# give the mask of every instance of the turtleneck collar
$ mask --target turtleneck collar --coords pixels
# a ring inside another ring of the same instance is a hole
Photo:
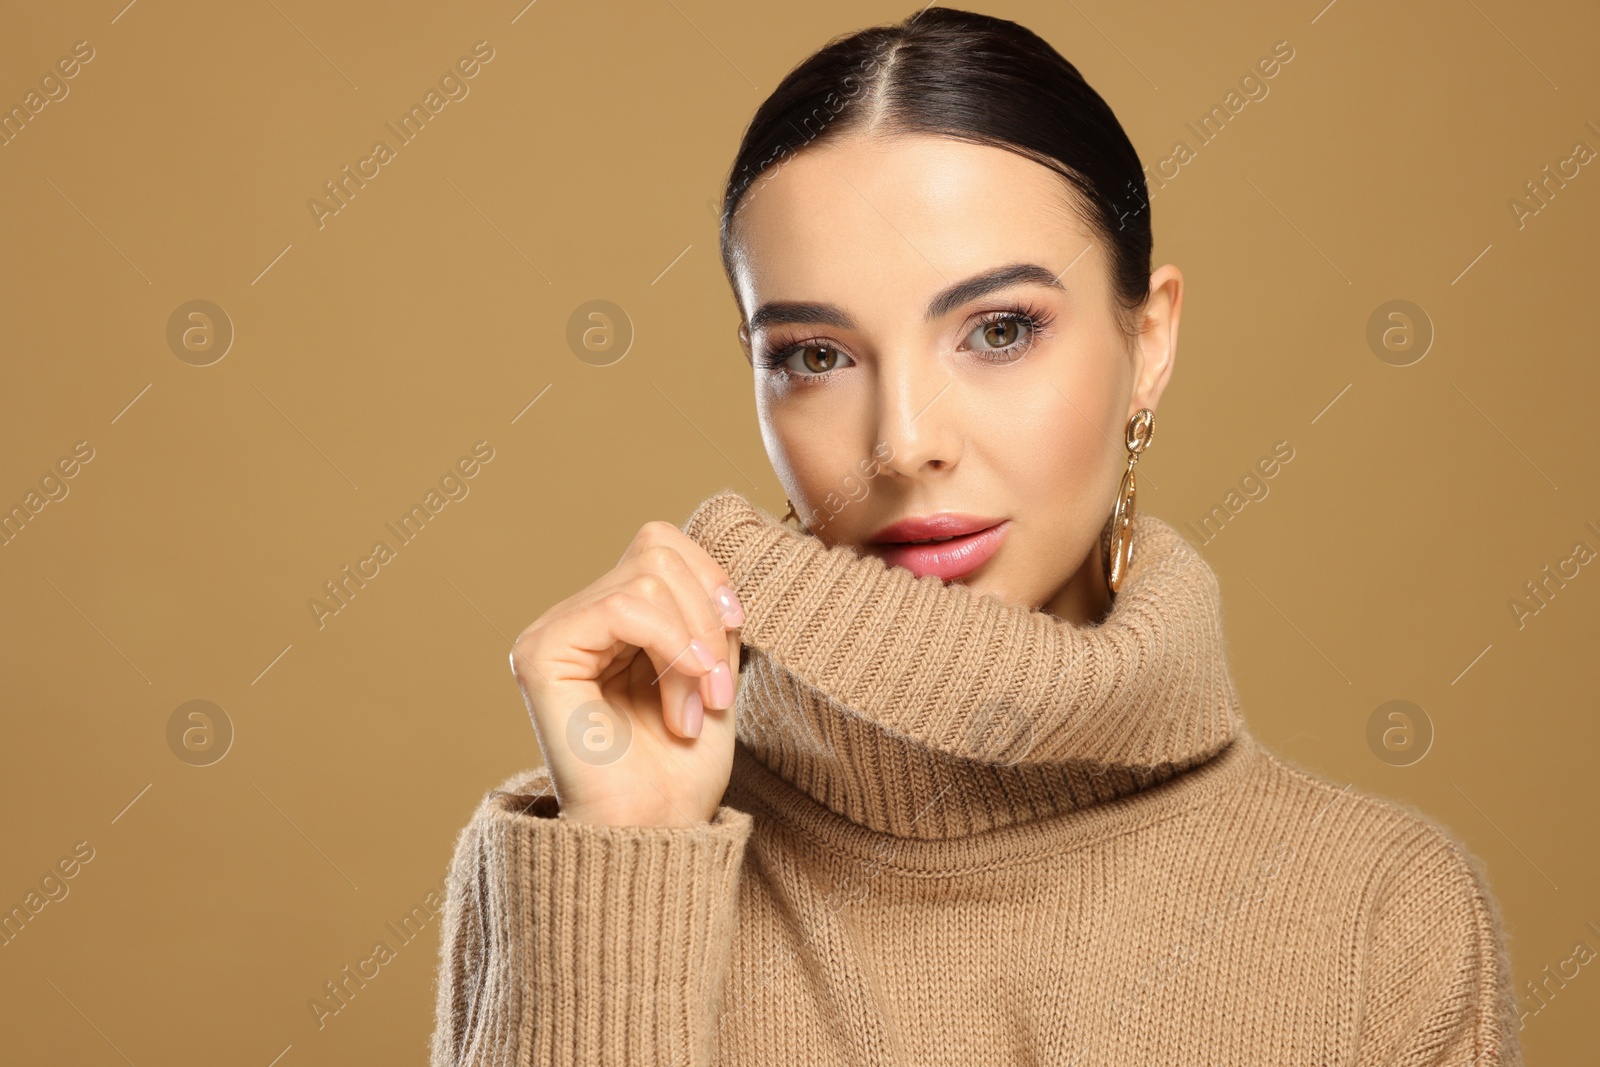
[[[1244,731],[1238,698],[1225,661],[1217,577],[1203,558],[1171,525],[1145,512],[1135,514],[1133,563],[1107,617],[1086,627],[900,568],[846,546],[832,546],[787,527],[731,489],[704,501],[683,528],[725,568],[746,611],[740,639],[746,645],[736,706],[736,732],[745,756],[834,813],[865,829],[907,838],[951,839],[1093,806],[1151,787],[1211,760]]]

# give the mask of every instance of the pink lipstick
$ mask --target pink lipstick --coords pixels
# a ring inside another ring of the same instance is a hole
[[[1010,520],[947,512],[926,516],[913,517],[896,522],[874,534],[864,547],[892,566],[904,567],[920,577],[931,574],[947,581],[958,579],[978,569],[994,555],[1010,531]]]

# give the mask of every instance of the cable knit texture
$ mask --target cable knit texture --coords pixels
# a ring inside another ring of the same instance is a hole
[[[1083,627],[798,534],[726,489],[700,505],[683,529],[725,567],[745,607],[733,779],[713,820],[696,826],[613,828],[560,820],[547,769],[522,772],[485,796],[455,844],[444,917],[432,1064],[445,1065],[1082,1065],[1184,1064],[1487,1067],[1522,1064],[1505,936],[1482,864],[1443,826],[1416,809],[1302,772],[1263,747],[1247,732],[1225,658],[1218,579],[1202,556],[1163,519],[1135,516],[1133,565],[1105,620]]]

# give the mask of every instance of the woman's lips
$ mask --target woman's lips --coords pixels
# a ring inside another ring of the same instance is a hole
[[[917,544],[903,543],[871,543],[867,547],[891,566],[900,566],[910,570],[919,577],[932,574],[946,581],[957,579],[975,571],[993,556],[1009,533],[1010,519],[966,535],[934,543]]]

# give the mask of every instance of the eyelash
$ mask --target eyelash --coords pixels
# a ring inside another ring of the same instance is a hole
[[[1013,342],[1013,346],[992,351],[1006,353],[1006,358],[999,359],[979,354],[979,359],[995,364],[1003,364],[1013,362],[1029,351],[1048,334],[1055,320],[1052,314],[1027,302],[1018,302],[984,313],[966,330],[966,335],[997,323],[1016,322],[1028,328],[1026,341]],[[820,338],[793,339],[780,338],[758,360],[761,366],[777,372],[790,381],[800,381],[810,384],[832,376],[839,368],[818,374],[801,374],[786,370],[785,365],[795,353],[807,347],[823,347],[837,350],[841,347]]]

